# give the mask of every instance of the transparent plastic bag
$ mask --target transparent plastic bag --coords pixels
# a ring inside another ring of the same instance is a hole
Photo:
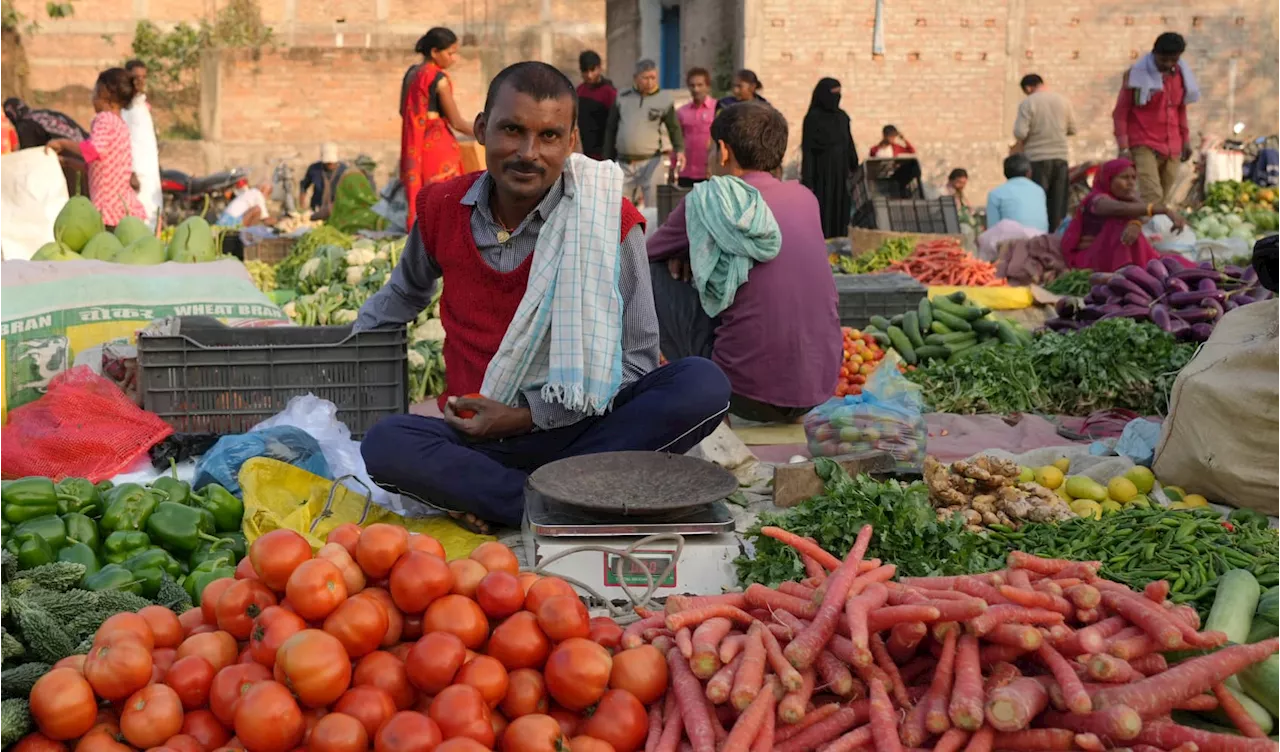
[[[831,399],[815,408],[805,416],[804,425],[809,450],[813,457],[836,456],[866,451],[885,451],[894,456],[897,462],[896,469],[901,472],[919,472],[923,465],[928,434],[920,388],[903,377],[897,368],[897,357],[891,356],[884,360],[871,376],[861,394]]]
[[[201,459],[196,468],[193,486],[195,490],[216,482],[238,497],[241,491],[238,479],[241,467],[247,460],[257,457],[271,458],[295,466],[331,480],[329,465],[317,440],[305,430],[292,426],[282,425],[242,434],[223,436]]]

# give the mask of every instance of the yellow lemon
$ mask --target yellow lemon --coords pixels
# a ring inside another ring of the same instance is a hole
[[[1163,486],[1162,489],[1166,497],[1172,502],[1182,501],[1185,496],[1187,495],[1185,490],[1177,486],[1167,485],[1169,486]]]
[[[1119,511],[1122,509],[1121,505],[1115,501],[1112,500],[1108,500],[1101,503],[1101,508],[1103,512],[1108,514]]]
[[[1052,465],[1065,474],[1070,471],[1070,459],[1066,457],[1061,457],[1053,462]]]
[[[1066,488],[1068,494],[1077,499],[1087,499],[1099,502],[1103,501],[1107,496],[1107,488],[1086,476],[1073,476],[1066,479]]]
[[[1177,511],[1188,510],[1194,508],[1181,501],[1179,501],[1171,504],[1167,509],[1174,510],[1179,510]]]
[[[1145,509],[1149,509],[1151,505],[1150,499],[1145,495],[1140,494],[1128,502],[1128,506],[1136,507]]]
[[[1103,508],[1098,502],[1088,499],[1080,499],[1070,503],[1071,510],[1081,517],[1091,517],[1094,519],[1101,519]]]
[[[1126,472],[1123,477],[1132,482],[1137,489],[1139,494],[1146,494],[1150,492],[1154,486],[1155,479],[1154,475],[1150,469],[1143,466],[1135,465]]]
[[[1127,503],[1137,496],[1139,492],[1135,484],[1130,480],[1124,477],[1115,477],[1110,480],[1107,487],[1110,498],[1121,503]]]
[[[1204,496],[1197,494],[1188,494],[1183,497],[1182,502],[1184,504],[1189,508],[1200,508],[1208,506],[1208,501]]]
[[[1065,486],[1062,486],[1055,490],[1055,493],[1064,501],[1069,503],[1074,500],[1067,494]]]
[[[1035,470],[1035,481],[1044,487],[1053,490],[1062,485],[1063,481],[1063,473],[1057,468],[1053,466],[1045,466]]]
[[[1035,481],[1035,472],[1031,467],[1021,466],[1020,469],[1019,482],[1031,482]]]

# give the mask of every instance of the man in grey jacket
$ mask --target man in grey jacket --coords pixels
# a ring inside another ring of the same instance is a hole
[[[675,152],[677,173],[685,166],[683,136],[677,120],[672,92],[660,90],[657,67],[653,61],[645,59],[637,62],[633,88],[620,93],[606,123],[604,157],[618,162],[624,173],[624,195],[635,203],[656,208],[656,187],[667,180],[664,165],[668,163],[670,152]]]

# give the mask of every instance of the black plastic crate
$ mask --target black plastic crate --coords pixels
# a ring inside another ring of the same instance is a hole
[[[889,318],[897,314],[917,309],[920,299],[926,295],[926,287],[908,275],[899,273],[883,273],[858,275],[834,275],[838,298],[838,312],[841,325],[861,329],[865,328],[870,322],[871,317],[877,315]]]
[[[692,189],[669,184],[662,184],[657,187],[657,202],[658,222],[659,226],[665,223],[666,219],[676,206]]]
[[[310,393],[336,404],[337,418],[349,428],[354,438],[359,438],[380,418],[408,412],[407,330],[402,328],[354,333],[346,326],[314,327],[276,326],[272,327],[207,329],[171,336],[139,336],[138,341],[139,390],[144,409],[157,414],[180,433],[237,434],[282,411],[292,397]]]
[[[877,199],[911,199],[924,197],[918,160],[911,158],[902,158],[880,159],[865,160],[853,171],[851,190],[851,207],[854,215],[868,211],[873,201]],[[914,165],[914,176],[907,179],[900,179],[894,176],[902,170],[910,171]]]
[[[901,200],[881,199],[873,200],[869,206],[855,215],[853,226],[885,231],[932,234],[960,234],[959,215],[953,198],[948,196],[935,199],[905,199]]]

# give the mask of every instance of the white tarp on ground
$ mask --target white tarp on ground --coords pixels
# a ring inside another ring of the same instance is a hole
[[[6,260],[27,260],[43,245],[53,240],[53,226],[57,215],[69,198],[64,174],[56,154],[46,152],[43,147],[20,150],[0,157],[0,257]]]

